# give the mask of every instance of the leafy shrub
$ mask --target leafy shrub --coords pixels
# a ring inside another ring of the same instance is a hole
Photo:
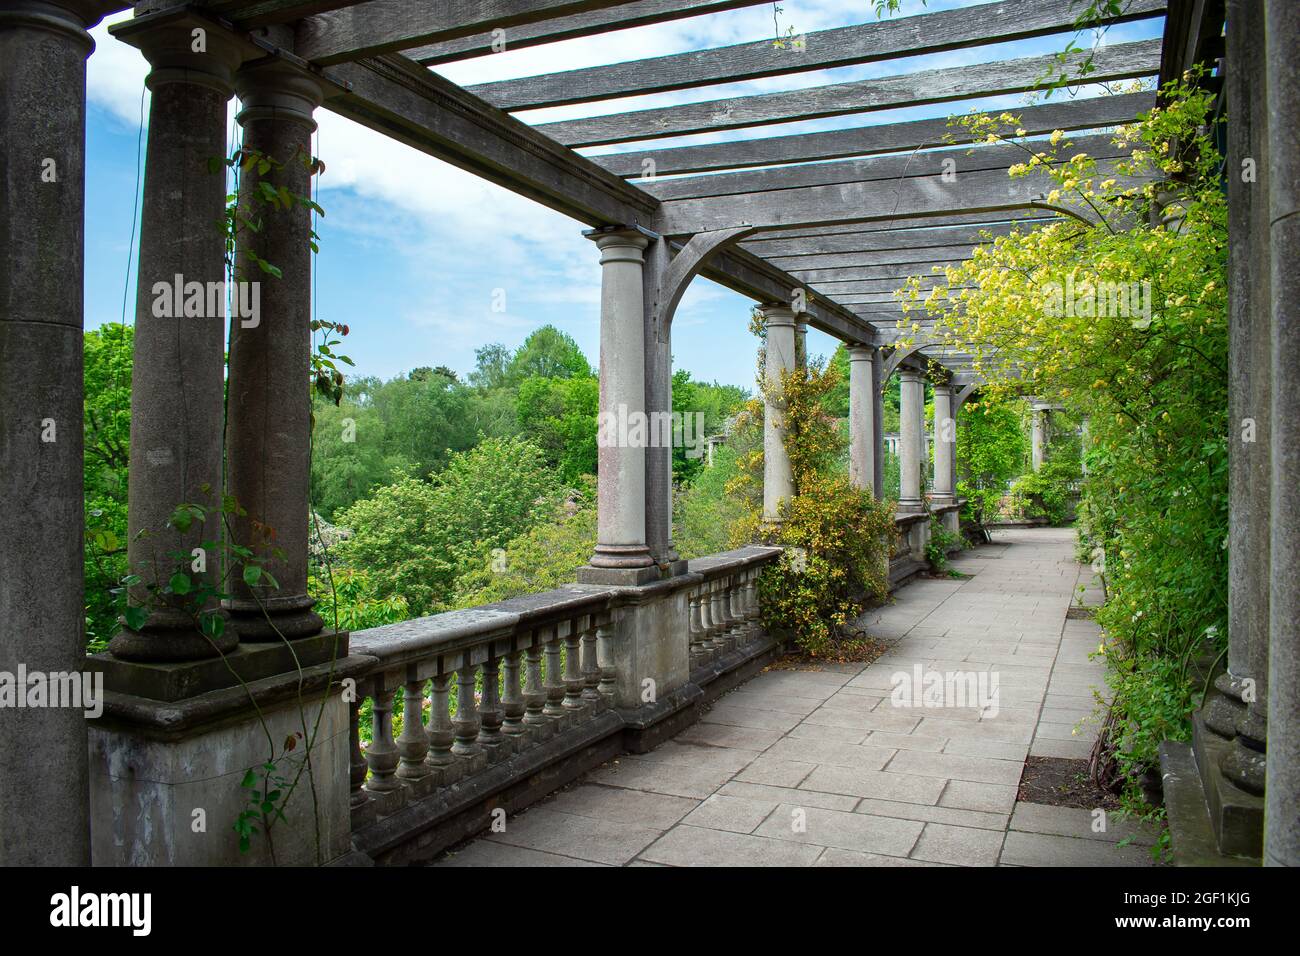
[[[352,536],[339,544],[338,553],[345,563],[369,574],[377,597],[403,596],[414,616],[445,609],[457,577],[486,559],[495,548],[505,547],[510,540],[552,516],[563,487],[537,446],[522,439],[486,439],[472,450],[453,455],[446,469],[428,482],[409,477],[378,490],[373,496],[353,504],[340,518],[340,523],[351,529]]]

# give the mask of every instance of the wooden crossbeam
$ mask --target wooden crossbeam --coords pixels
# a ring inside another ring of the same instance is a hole
[[[638,185],[662,200],[694,198],[760,192],[809,186],[896,179],[909,176],[925,176],[949,173],[952,185],[957,189],[964,174],[974,170],[1005,169],[1015,163],[1028,161],[1033,152],[1051,148],[1046,140],[1030,140],[1023,143],[1003,143],[966,149],[952,148],[890,156],[681,177],[662,181],[640,181]],[[1062,141],[1060,148],[1066,158],[1080,152],[1096,158],[1113,158],[1128,155],[1129,151],[1115,145],[1113,135],[1095,134]]]
[[[994,224],[986,226],[950,227],[932,230],[911,230],[907,232],[863,233],[840,233],[791,239],[775,239],[745,242],[744,247],[764,257],[808,256],[836,253],[915,249],[958,244],[973,244],[982,242],[986,233],[994,237],[1008,234],[1020,224]]]
[[[787,270],[798,280],[826,289],[833,288],[836,283],[855,281],[892,281],[897,286],[914,276],[942,281],[942,276],[931,271],[931,266],[952,267],[960,265],[961,259],[905,265],[888,265],[869,267],[848,267]]]
[[[1014,41],[1072,29],[1080,13],[1072,0],[1002,0],[974,7],[923,14],[812,32],[779,47],[770,39],[728,46],[468,86],[469,92],[502,109],[521,110],[670,91],[946,51],[972,45]],[[1131,0],[1114,23],[1161,15],[1166,7],[1165,0]]]
[[[449,81],[397,54],[334,66],[330,75],[351,85],[349,93],[325,101],[326,108],[594,227],[646,221],[658,203],[654,198],[541,135],[508,114],[483,108],[481,104]]]
[[[322,13],[299,22],[295,31],[295,54],[316,64],[326,65],[389,53],[438,41],[453,40],[589,11],[629,4],[634,0],[442,0],[435,6],[419,0],[366,0],[343,8]]]
[[[961,245],[931,246],[918,249],[897,249],[874,252],[840,253],[786,257],[774,256],[767,257],[772,264],[786,270],[794,269],[866,267],[890,265],[902,265],[912,268],[926,268],[930,263],[946,260],[957,260],[969,258],[975,245]]]
[[[861,293],[873,293],[890,296],[904,285],[907,279],[893,278],[877,280],[828,280],[820,281],[804,280],[825,294],[832,297],[844,294]],[[920,288],[927,291],[937,285],[942,285],[946,280],[941,276],[921,276]]]
[[[209,13],[234,22],[245,28],[274,24],[287,23],[356,4],[357,0],[199,0],[193,4]]]
[[[933,70],[802,89],[613,114],[541,124],[535,128],[559,142],[574,147],[591,146],[748,127],[1029,91],[1038,88],[1046,75],[1077,71],[1087,58],[1083,52],[1068,56],[1063,64],[1051,55]],[[1093,72],[1087,77],[1090,83],[1150,76],[1159,69],[1161,40],[1145,40],[1105,47],[1092,54]]]
[[[905,151],[952,142],[959,145],[973,141],[969,131],[945,117],[939,118],[693,146],[663,146],[591,157],[597,164],[625,178],[640,179],[651,169],[658,176],[844,158],[873,154]],[[1148,111],[1157,103],[1155,93],[1139,92],[1057,102],[1005,111],[1017,117],[1029,136],[1060,130],[1068,131],[1103,128],[1133,121],[1140,114]]]
[[[768,0],[638,0],[632,4],[606,9],[600,9],[530,24],[518,25],[499,34],[487,33],[420,46],[406,51],[407,56],[424,65],[435,65],[477,57],[501,51],[515,50],[552,42],[719,12],[764,3]]]
[[[663,202],[655,218],[656,230],[664,235],[681,235],[732,227],[743,224],[759,228],[791,228],[827,223],[881,220],[901,216],[949,215],[964,212],[1036,207],[1086,219],[1088,215],[1046,202],[1053,181],[1039,173],[1011,179],[1005,170],[970,171],[960,178],[960,190],[936,176],[907,178],[893,182],[888,190],[868,182],[804,187],[773,192]],[[1112,163],[1101,161],[1096,167],[1099,178],[1114,179],[1120,189],[1142,186],[1148,179],[1120,175]]]
[[[932,229],[945,226],[991,224],[1012,221],[1034,223],[1052,218],[1040,210],[1030,209],[974,213],[942,217],[932,217],[904,220],[889,220],[872,223],[833,224],[803,229],[796,229],[773,232],[756,232],[751,242],[774,238],[786,239],[844,233],[889,232],[909,233],[921,229]]]

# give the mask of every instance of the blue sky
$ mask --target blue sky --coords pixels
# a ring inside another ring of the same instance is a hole
[[[464,374],[474,367],[474,349],[496,341],[514,348],[537,326],[551,323],[572,335],[595,365],[599,338],[599,269],[595,247],[580,235],[584,225],[321,109],[316,153],[327,163],[318,198],[328,214],[318,227],[322,240],[316,273],[316,314],[352,326],[346,349],[360,373],[391,377],[417,366],[446,365]],[[86,326],[122,320],[125,285],[127,322],[133,321],[135,269],[131,239],[145,61],[135,50],[111,38],[103,24],[94,31],[97,47],[88,67],[86,242]],[[773,5],[766,5],[503,53],[439,67],[439,72],[461,85],[577,68],[773,37]],[[526,122],[539,122],[814,85],[1059,51],[1070,37],[1066,35],[1010,44],[713,87],[521,113]],[[704,279],[694,281],[674,320],[674,363],[700,379],[752,387],[755,343],[746,330],[751,301]],[[672,146],[949,115],[972,107],[1003,110],[1024,104],[1024,97],[1011,96],[677,138]],[[782,0],[778,26],[804,32],[874,19],[866,0]],[[1113,27],[1101,42],[1114,43],[1160,36],[1161,19]],[[910,0],[903,11],[910,14],[973,5],[973,0]],[[829,354],[836,341],[812,329],[808,339],[812,354]],[[505,311],[492,309],[497,290],[504,290]]]

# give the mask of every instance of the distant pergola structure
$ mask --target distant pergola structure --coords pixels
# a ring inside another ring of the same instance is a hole
[[[1070,0],[1012,0],[813,32],[783,46],[767,40],[460,88],[434,71],[442,63],[757,4],[757,0],[333,0],[142,0],[112,36],[140,49],[151,64],[149,138],[143,199],[132,411],[131,564],[145,563],[169,542],[162,530],[174,504],[223,483],[249,512],[279,530],[278,593],[265,615],[250,588],[236,581],[228,642],[255,635],[267,614],[284,634],[307,635],[322,629],[306,591],[309,411],[301,380],[308,372],[311,262],[306,209],[295,209],[238,243],[283,269],[284,279],[263,285],[261,325],[233,329],[229,361],[230,420],[223,448],[225,315],[196,320],[182,347],[173,321],[151,315],[149,293],[156,279],[222,280],[222,238],[195,227],[224,217],[224,182],[195,172],[227,153],[226,102],[238,94],[244,147],[284,158],[310,149],[314,110],[323,107],[564,214],[586,227],[602,263],[600,407],[652,414],[671,411],[671,326],[675,308],[693,277],[702,275],[756,301],[765,315],[768,376],[802,362],[801,331],[810,325],[848,344],[851,370],[851,478],[881,494],[881,393],[887,374],[881,350],[898,339],[895,290],[911,277],[966,260],[983,238],[1080,214],[1048,201],[1047,179],[1007,176],[1016,152],[973,142],[939,118],[695,145],[673,145],[672,138],[1033,91],[1063,68],[1052,55],[908,72],[907,57],[1073,32],[1079,10]],[[82,647],[82,295],[87,29],[130,4],[115,0],[3,0],[0,4],[0,169],[3,173],[0,351],[0,617],[8,631],[0,664],[78,669]],[[25,710],[0,735],[0,763],[10,780],[36,740],[49,768],[0,793],[0,859],[75,862],[88,860],[86,727],[79,714]],[[672,542],[669,448],[601,447],[598,544],[581,581],[642,587],[683,570]],[[1274,183],[1295,183],[1295,131],[1264,127],[1264,114],[1295,118],[1297,4],[1241,0],[1227,5],[1269,43],[1233,62],[1253,112],[1229,156],[1270,157]],[[1195,63],[1223,64],[1223,0],[1127,0],[1115,22],[1165,17],[1164,39],[1110,44],[1096,50],[1086,83],[1175,77]],[[899,71],[876,78],[528,125],[514,113],[898,59]],[[969,354],[933,342],[895,361],[903,383],[901,512],[922,510],[924,355],[956,374],[934,386],[936,420],[949,419],[975,383]],[[1104,131],[1152,108],[1155,92],[1047,102],[1017,110],[1029,135],[1065,129],[1078,147],[1106,164],[1121,155]],[[112,649],[124,661],[154,662],[206,654],[160,616]],[[1273,312],[1274,441],[1299,428],[1300,415],[1278,416],[1300,393],[1278,387],[1294,370],[1294,329],[1279,329]],[[772,518],[793,489],[775,405],[767,409],[765,511]],[[1294,248],[1294,191],[1276,190],[1273,209],[1234,229],[1258,238],[1274,222],[1273,258]],[[1280,553],[1275,541],[1272,576],[1275,625],[1300,619],[1297,554]],[[1293,707],[1269,775],[1291,799],[1300,791],[1300,729]],[[1296,462],[1273,458],[1272,524],[1289,543],[1300,535],[1300,510],[1276,491]],[[263,176],[304,194],[311,172],[288,164],[280,171],[245,170],[240,191],[255,203]],[[1272,818],[1268,854],[1277,863],[1300,860],[1300,824]],[[931,499],[952,503],[954,443],[937,441]],[[1234,525],[1257,550],[1270,525],[1255,496]],[[1267,592],[1267,567],[1234,579],[1235,594]],[[1296,701],[1296,655],[1273,682]],[[1262,749],[1257,704],[1243,745]],[[39,422],[58,422],[60,441],[41,444]],[[1296,280],[1274,269],[1272,301]],[[1252,340],[1258,357],[1270,319],[1257,318]],[[1270,645],[1252,637],[1255,671]],[[1248,671],[1244,637],[1231,673]],[[624,151],[588,157],[577,150],[609,145]],[[1261,633],[1257,615],[1241,632]]]

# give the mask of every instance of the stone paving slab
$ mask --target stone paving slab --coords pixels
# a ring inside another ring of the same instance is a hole
[[[1090,811],[1016,802],[1017,788],[1026,754],[1085,756],[1097,734],[1096,692],[1106,695],[1104,661],[1095,654],[1103,638],[1094,621],[1065,618],[1078,584],[1092,575],[1073,560],[1074,536],[1070,529],[1017,529],[998,532],[998,542],[954,558],[967,580],[917,580],[858,623],[890,646],[876,662],[767,670],[718,700],[699,722],[648,754],[623,756],[587,774],[580,783],[507,821],[504,833],[485,834],[437,865],[832,866],[1149,865],[1154,832],[1111,816],[1103,833],[1093,831]],[[953,675],[952,697],[961,681],[997,680],[997,702],[961,697],[930,702],[904,694],[896,705],[893,692],[899,673],[914,681],[918,665],[923,674]]]

